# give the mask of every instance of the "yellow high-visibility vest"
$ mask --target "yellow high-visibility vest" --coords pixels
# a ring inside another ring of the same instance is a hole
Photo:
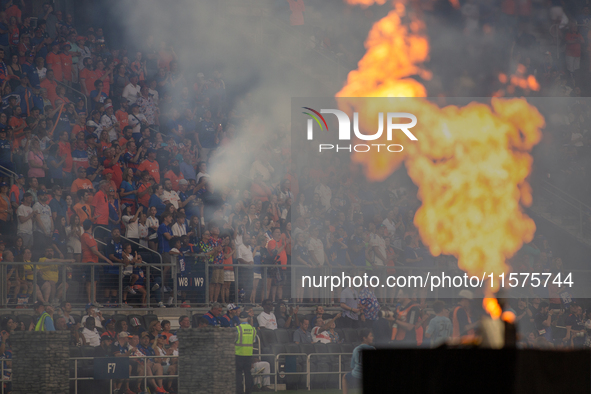
[[[240,356],[253,356],[253,344],[256,337],[256,329],[247,323],[243,323],[237,326],[238,337],[235,346],[235,355]]]
[[[45,331],[45,318],[51,316],[46,312],[44,312],[40,317],[35,327],[35,331]]]

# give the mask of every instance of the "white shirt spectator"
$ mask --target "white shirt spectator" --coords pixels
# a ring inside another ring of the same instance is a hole
[[[134,86],[130,83],[126,85],[122,93],[122,97],[123,97],[129,100],[129,105],[133,104],[137,101],[139,93],[141,88],[139,84]]]
[[[259,324],[259,327],[263,327],[268,329],[275,330],[277,329],[277,323],[276,318],[273,312],[272,311],[268,314],[263,311],[257,316],[257,320]]]
[[[382,223],[386,228],[388,231],[390,235],[394,235],[396,230],[395,223],[390,221],[387,217],[386,219],[384,219]]]
[[[154,217],[155,218],[149,217],[148,217],[146,221],[146,224],[148,228],[157,227],[159,227],[159,222],[158,218]],[[152,240],[157,239],[158,236],[157,231],[149,236],[149,239]]]
[[[318,342],[326,344],[331,342],[331,339],[327,332],[328,331],[320,331],[322,327],[317,326],[312,329],[311,334],[313,339],[313,343],[317,343]]]
[[[164,191],[162,196],[161,198],[163,202],[170,202],[177,210],[179,207],[178,205],[180,201],[180,198],[177,193],[173,190],[169,191]]]
[[[140,220],[136,218],[136,220],[132,222],[129,221],[135,216],[124,215],[123,217],[122,215],[122,220],[126,227],[126,230],[125,237],[130,238],[136,239],[140,238],[139,233],[139,228],[138,224]]]
[[[178,222],[171,227],[172,233],[173,231],[173,236],[175,236],[179,237],[187,234],[186,227],[186,223],[184,223],[181,225],[178,224]]]
[[[92,331],[85,327],[82,332],[85,338],[87,345],[89,345],[93,347],[97,347],[100,346],[100,336],[96,328]]]
[[[378,247],[378,249],[383,257],[386,257],[386,246],[385,241],[382,237],[377,234],[370,234],[370,241],[369,243],[370,247]],[[381,266],[382,266],[386,263],[383,261],[378,257],[377,253],[375,253],[375,264]]]
[[[140,133],[141,129],[141,122],[143,121],[147,122],[147,118],[142,114],[140,113],[136,115],[132,114],[128,114],[128,121],[129,125],[133,128],[132,132],[135,133]]]
[[[249,262],[253,262],[254,260],[252,250],[250,246],[247,246],[242,243],[237,246],[236,257],[236,258],[245,260],[245,261]]]
[[[77,253],[81,253],[81,243],[79,235],[78,237],[77,237],[73,235],[76,228],[72,229],[73,228],[69,225],[66,229],[67,242],[67,246],[72,249],[72,253],[77,254]],[[83,227],[79,226],[78,230],[80,231],[76,234],[83,234],[84,232]]]
[[[153,96],[152,97],[152,99],[157,106],[159,103],[159,94],[157,90],[149,89],[149,95]]]
[[[19,218],[18,223],[17,234],[26,234],[33,235],[33,218],[30,219],[22,224]],[[29,216],[33,211],[32,207],[21,204],[17,209],[17,216],[22,218]]]
[[[308,248],[309,252],[315,256],[317,262],[318,262],[319,266],[323,266],[324,265],[325,257],[324,247],[322,242],[320,239],[311,237],[310,238],[308,242]]]
[[[101,321],[101,319],[97,316],[94,317],[95,321],[95,327],[98,328],[103,328]],[[81,318],[81,326],[84,326],[86,320],[91,316],[88,315],[86,315]]]
[[[332,198],[332,193],[330,188],[325,185],[321,183],[315,187],[314,192],[319,194],[320,197],[321,203],[325,209],[326,210],[330,209],[331,205],[330,202]]]
[[[38,202],[33,205],[33,211],[39,214],[39,218],[43,226],[43,230],[35,220],[34,227],[34,231],[43,232],[45,235],[50,236],[52,235],[52,215],[51,208],[47,204],[45,205]]]
[[[196,182],[199,183],[199,180],[203,177],[209,177],[209,174],[201,172],[199,172],[196,177]]]
[[[114,114],[110,116],[106,114],[102,114],[104,115],[100,118],[100,125],[102,129],[107,129],[117,123],[117,120]],[[113,126],[108,133],[109,135],[109,141],[112,142],[118,140],[119,136],[117,131]]]

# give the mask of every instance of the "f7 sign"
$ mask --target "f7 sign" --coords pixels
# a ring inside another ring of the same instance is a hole
[[[414,134],[409,130],[417,125],[417,119],[415,115],[409,113],[397,112],[387,112],[384,120],[384,112],[378,113],[378,130],[373,134],[364,134],[359,131],[359,113],[353,112],[353,132],[356,138],[363,141],[375,141],[382,137],[385,129],[386,135],[388,141],[392,141],[394,131],[400,131],[413,142],[418,140]],[[307,140],[314,140],[314,122],[318,125],[321,131],[325,130],[329,131],[327,122],[322,114],[332,114],[336,116],[338,123],[338,137],[339,141],[351,141],[351,122],[349,117],[345,112],[334,109],[323,109],[317,111],[309,107],[301,107],[310,112],[302,112],[311,117],[307,121]],[[329,150],[353,152],[353,151],[362,153],[371,151],[373,146],[379,153],[381,149],[394,153],[403,151],[403,146],[399,144],[353,144],[346,145],[321,143],[319,146],[319,152]],[[411,122],[403,123],[399,123],[399,119],[407,119]]]

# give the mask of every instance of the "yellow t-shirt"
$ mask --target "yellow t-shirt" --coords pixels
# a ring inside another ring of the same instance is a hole
[[[38,269],[41,274],[42,279],[52,281],[56,283],[58,282],[59,276],[59,269],[57,265],[40,265],[39,264]],[[43,262],[47,260],[43,257],[39,259],[39,262]]]

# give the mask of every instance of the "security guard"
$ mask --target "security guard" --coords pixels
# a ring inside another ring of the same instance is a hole
[[[251,369],[253,350],[253,346],[256,336],[256,329],[250,325],[248,321],[250,316],[247,312],[242,312],[239,317],[240,323],[237,327],[237,339],[235,345],[236,367],[236,392],[240,394],[244,393],[242,379],[242,373],[244,373],[245,381],[246,394],[250,393],[253,386],[253,379],[251,373]]]
[[[53,314],[54,312],[52,306],[46,306],[42,303],[38,301],[34,305],[34,310],[37,315],[39,315],[39,318],[35,326],[35,331],[56,331],[53,323]]]

